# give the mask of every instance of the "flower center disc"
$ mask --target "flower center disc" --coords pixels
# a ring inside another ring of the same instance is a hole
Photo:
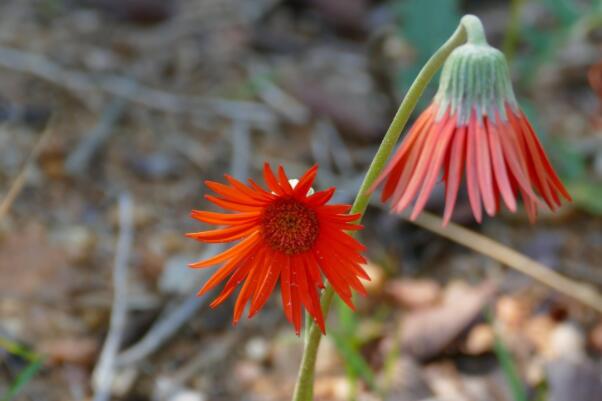
[[[296,200],[292,199],[283,199],[275,202],[268,206],[265,211],[262,222],[264,238],[273,249],[289,255],[301,253],[311,249],[315,242],[318,234],[319,228],[318,220],[315,212]]]

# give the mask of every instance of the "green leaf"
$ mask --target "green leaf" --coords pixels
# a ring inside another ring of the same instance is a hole
[[[587,212],[598,216],[602,215],[602,183],[591,182],[585,180],[581,181],[568,183],[568,190],[576,204]]]
[[[35,375],[42,366],[42,360],[41,356],[18,343],[4,337],[0,337],[0,348],[4,349],[11,354],[15,355],[29,362],[26,368],[23,369],[18,375],[7,391],[0,400],[3,401],[11,401],[18,393]]]
[[[345,362],[345,366],[349,382],[352,389],[351,400],[355,399],[355,394],[358,384],[358,378],[362,379],[376,393],[380,394],[380,390],[377,386],[374,373],[360,351],[361,341],[357,336],[357,330],[359,321],[355,313],[339,298],[336,303],[337,307],[337,315],[339,319],[339,324],[336,330],[331,335],[338,352]]]
[[[511,353],[497,333],[495,334],[494,351],[502,370],[507,383],[510,388],[514,401],[528,401],[528,399],[524,385],[521,379]],[[494,322],[491,310],[486,313],[487,320],[492,327],[494,326]]]
[[[346,367],[349,371],[350,376],[362,378],[368,385],[372,389],[376,392],[378,392],[374,373],[369,365],[359,351],[355,340],[335,332],[332,337],[339,353],[346,363]]]
[[[41,357],[30,362],[26,368],[21,371],[12,384],[1,400],[4,401],[9,401],[13,400],[16,395],[24,388],[26,384],[30,382],[38,371],[39,371],[43,363]]]

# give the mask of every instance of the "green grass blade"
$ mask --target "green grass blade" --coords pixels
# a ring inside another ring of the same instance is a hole
[[[26,384],[30,382],[42,366],[42,359],[38,358],[31,361],[26,368],[21,371],[2,398],[1,401],[10,401],[24,388]]]
[[[524,385],[521,379],[517,368],[510,351],[496,332],[495,336],[494,351],[507,383],[510,388],[514,401],[528,401],[528,399]],[[492,327],[494,326],[491,312],[487,312],[487,319]]]

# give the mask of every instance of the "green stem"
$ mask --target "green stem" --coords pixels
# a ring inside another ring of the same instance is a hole
[[[359,221],[361,221],[372,194],[370,190],[375,181],[383,169],[417,103],[425,89],[436,73],[440,69],[450,53],[467,40],[467,36],[471,38],[473,43],[485,40],[483,27],[478,18],[468,15],[463,17],[457,29],[452,35],[435,53],[427,62],[417,76],[402,102],[391,124],[388,129],[376,154],[369,167],[350,212],[352,214],[360,213]],[[300,369],[292,401],[312,401],[316,359],[321,337],[320,329],[316,325],[312,324],[307,335]],[[322,296],[322,309],[326,317],[334,294],[333,288],[328,284]]]
[[[464,16],[460,22],[460,26],[464,27],[467,36],[465,40],[469,43],[477,45],[486,45],[487,41],[483,25],[478,17],[469,14]]]

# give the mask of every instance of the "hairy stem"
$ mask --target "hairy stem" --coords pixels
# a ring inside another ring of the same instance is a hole
[[[476,16],[466,15],[461,21],[457,29],[451,36],[433,55],[424,66],[409,89],[384,137],[378,150],[368,169],[352,207],[350,214],[360,213],[360,221],[372,196],[371,188],[384,167],[416,105],[425,89],[436,73],[441,68],[448,56],[454,49],[463,44],[469,36],[472,42],[485,41],[484,31],[482,25]],[[316,358],[321,338],[321,332],[316,325],[312,324],[308,329],[303,356],[292,401],[312,401]],[[327,286],[322,296],[322,309],[326,317],[335,292],[331,286]]]

